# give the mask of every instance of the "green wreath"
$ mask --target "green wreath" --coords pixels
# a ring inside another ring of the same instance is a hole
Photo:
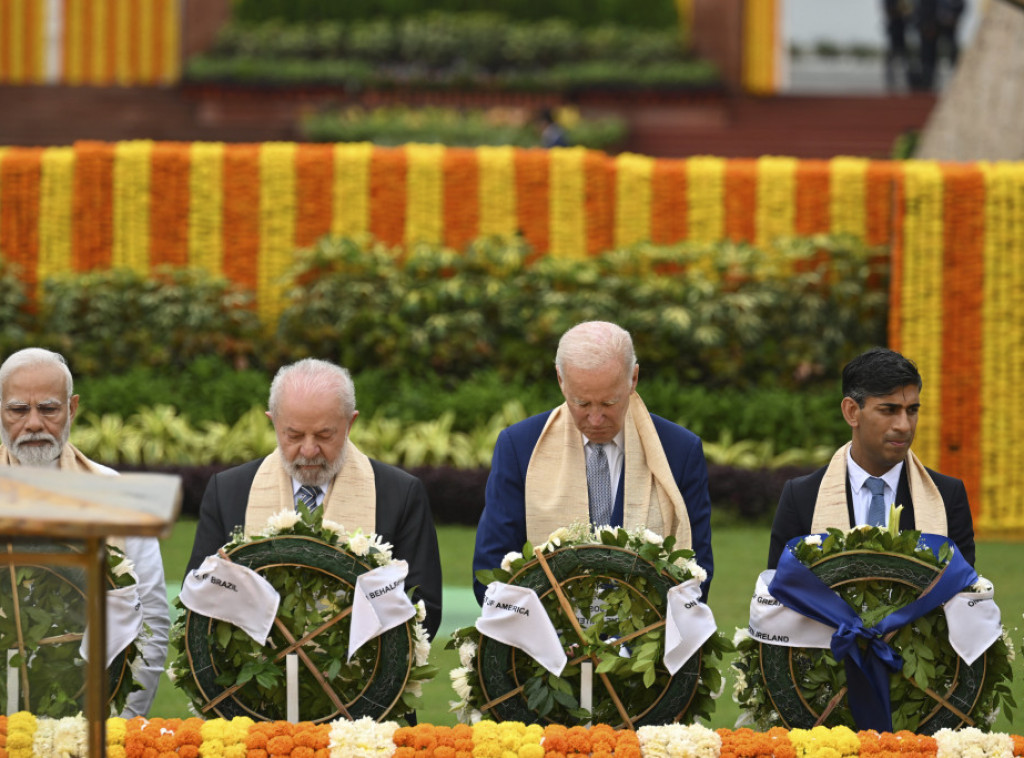
[[[41,563],[7,565],[0,583],[0,696],[7,703],[8,651],[26,650],[26,656],[17,651],[10,659],[10,665],[20,667],[20,708],[44,717],[61,718],[75,715],[83,710],[86,686],[84,662],[80,656],[80,647],[86,625],[86,571],[76,567]],[[143,687],[134,678],[132,664],[140,657],[140,646],[136,640],[119,653],[108,668],[108,706],[114,715],[123,711],[129,694]],[[119,549],[108,545],[107,585],[112,590],[137,584],[132,564]],[[46,543],[24,540],[6,540],[6,550],[19,552],[60,553],[81,552],[81,546],[65,543]]]
[[[631,534],[623,529],[604,528],[593,533],[587,525],[579,525],[553,533],[537,557],[529,543],[521,554],[509,554],[502,568],[477,573],[481,582],[501,581],[534,590],[543,604],[570,659],[559,677],[549,672],[524,651],[480,634],[473,626],[456,631],[448,647],[459,650],[462,666],[450,673],[460,701],[455,707],[461,720],[471,721],[481,715],[501,721],[543,722],[573,725],[590,721],[634,728],[709,717],[713,707],[712,693],[719,689],[722,677],[712,661],[733,648],[727,640],[716,632],[674,676],[663,666],[665,617],[668,590],[689,578],[703,578],[703,570],[692,559],[692,550],[673,550],[674,538],[664,539],[648,531]],[[593,712],[580,708],[580,664],[587,660],[595,661]],[[574,608],[573,618],[563,609],[563,598]]]
[[[897,631],[888,641],[904,661],[903,670],[890,675],[893,730],[929,734],[966,725],[989,729],[1000,707],[1012,707],[1010,656],[1005,633],[970,666],[960,658],[949,643],[946,619],[940,607]],[[846,533],[831,528],[825,540],[812,535],[797,546],[795,556],[847,602],[869,627],[916,599],[928,587],[949,560],[948,547],[938,557],[926,548],[919,549],[920,531],[898,532],[863,526]],[[738,675],[734,698],[761,731],[774,726],[810,728],[816,725],[856,727],[846,699],[846,667],[836,661],[829,650],[788,647],[755,640],[741,629],[735,643],[740,654],[732,665]],[[981,590],[987,583],[981,579],[975,588]]]
[[[363,573],[392,562],[390,547],[375,535],[342,534],[340,527],[323,523],[320,511],[312,515],[303,508],[298,515],[288,512],[275,517],[265,533],[248,540],[239,535],[224,549],[229,559],[261,574],[280,593],[281,601],[268,644],[261,646],[236,626],[186,609],[179,599],[175,604],[182,611],[170,634],[179,653],[169,666],[176,686],[183,690],[201,715],[228,718],[246,716],[259,720],[283,720],[287,718],[286,654],[296,651],[300,660],[298,687],[300,718],[316,723],[365,717],[380,720],[413,712],[423,683],[435,673],[426,661],[430,642],[421,623],[425,609],[418,603],[417,617],[365,643],[348,662],[350,615],[357,578]]]

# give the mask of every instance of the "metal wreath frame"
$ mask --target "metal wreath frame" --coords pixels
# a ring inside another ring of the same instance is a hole
[[[797,684],[802,674],[801,660],[823,654],[823,650],[790,647],[760,642],[760,667],[766,690],[776,710],[788,728],[810,728],[824,723],[846,697],[845,686],[831,698],[827,707],[819,711],[806,700]],[[907,555],[863,550],[851,550],[823,558],[808,568],[832,589],[860,581],[886,581],[907,586],[920,595],[935,579],[942,569]],[[931,735],[944,727],[952,729],[976,725],[970,715],[979,698],[985,679],[988,651],[969,666],[950,647],[948,651],[955,660],[950,662],[953,672],[952,683],[944,693],[921,687],[912,677],[907,679],[913,686],[927,694],[935,705],[920,721],[917,732]],[[930,613],[942,613],[941,608]]]
[[[362,681],[355,683],[357,692],[343,697],[342,685],[351,685],[352,681],[325,676],[311,656],[317,655],[317,637],[349,617],[352,608],[350,604],[314,629],[291,628],[281,617],[280,608],[273,628],[283,638],[284,646],[274,650],[270,643],[263,648],[266,659],[284,667],[286,654],[294,652],[334,706],[332,711],[316,714],[302,714],[303,721],[322,723],[341,717],[353,720],[367,716],[379,722],[386,718],[400,699],[413,666],[414,652],[412,620],[393,628],[363,645],[355,655],[368,669]],[[342,548],[311,537],[283,535],[249,542],[227,551],[229,559],[259,573],[275,567],[290,567],[297,571],[321,573],[345,585],[350,599],[358,576],[373,568]],[[258,711],[245,698],[247,684],[225,687],[215,681],[227,667],[214,659],[211,643],[216,620],[190,610],[186,612],[184,642],[191,672],[204,702],[196,704],[203,716],[208,717],[211,712],[224,718],[247,716],[257,720],[278,720],[282,715]]]
[[[644,628],[610,643],[624,645],[630,642],[641,642],[646,634],[653,631],[664,631],[668,591],[678,582],[633,551],[622,547],[595,544],[567,546],[546,555],[539,549],[535,550],[536,559],[523,566],[507,583],[532,588],[543,601],[551,596],[558,602],[558,610],[551,614],[553,624],[562,637],[582,641],[582,633],[573,609],[564,592],[565,586],[580,578],[599,579],[628,587],[635,601],[640,600],[652,610],[658,619]],[[480,710],[489,711],[497,720],[536,723],[550,720],[541,717],[527,702],[519,676],[522,665],[531,665],[532,659],[522,650],[481,635],[476,658],[476,667],[485,702]],[[621,721],[615,728],[635,728],[645,725],[661,725],[683,720],[697,692],[704,662],[703,654],[699,650],[663,687],[641,712],[631,714],[619,693],[624,677],[601,674],[595,674],[594,701],[603,695],[613,700]],[[648,594],[654,593],[656,604],[633,587],[632,582],[639,577],[647,579]],[[569,660],[569,666],[590,659],[597,665],[597,655],[583,655]],[[632,672],[626,679],[642,680],[643,674]],[[668,673],[659,659],[656,665],[664,674]]]

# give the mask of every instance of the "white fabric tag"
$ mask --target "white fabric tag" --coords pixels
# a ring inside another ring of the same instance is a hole
[[[665,652],[663,658],[664,663],[670,674],[675,675],[678,671],[716,630],[717,626],[711,609],[700,601],[700,579],[692,578],[670,589],[667,595],[668,606],[666,620]]]
[[[969,665],[982,655],[1002,634],[1001,613],[993,598],[994,590],[990,589],[983,592],[960,592],[944,604],[944,609],[949,632],[949,642],[958,655]]]
[[[768,587],[775,574],[775,570],[766,570],[759,575],[750,604],[748,631],[756,641],[792,647],[830,648],[834,628],[811,619],[785,606],[768,593]]]
[[[107,668],[111,665],[116,657],[139,636],[143,628],[143,612],[137,584],[126,587],[106,591],[106,615],[107,635],[106,644]],[[86,627],[80,647],[80,654],[84,660],[88,660],[88,627]]]
[[[404,591],[404,581],[408,573],[408,563],[403,560],[397,560],[387,566],[373,569],[357,577],[352,609],[348,657],[349,661],[361,646],[371,639],[407,621],[416,615],[416,609]]]
[[[263,577],[251,569],[224,559],[217,555],[209,555],[199,567],[186,576],[179,597],[186,607],[196,613],[233,624],[243,630],[255,641],[261,645],[265,645],[273,625],[280,602],[280,596],[271,584]]]
[[[531,589],[493,581],[486,589],[480,616],[475,623],[477,631],[498,641],[521,649],[556,676],[561,674],[568,660],[559,640],[558,635],[537,594]]]

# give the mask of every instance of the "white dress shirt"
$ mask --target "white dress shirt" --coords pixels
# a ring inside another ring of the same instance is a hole
[[[855,526],[868,524],[868,514],[872,493],[866,485],[866,481],[871,475],[867,472],[854,461],[849,450],[847,450],[847,470],[851,488]],[[904,462],[900,462],[880,477],[886,483],[883,495],[885,506],[885,522],[888,527],[890,505],[895,504],[896,493]]]

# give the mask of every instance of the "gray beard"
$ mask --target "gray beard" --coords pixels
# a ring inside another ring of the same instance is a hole
[[[3,443],[11,452],[21,465],[32,467],[52,467],[59,458],[69,436],[70,424],[68,424],[62,433],[60,439],[44,432],[21,435],[17,440],[12,441],[6,429],[0,428],[0,437]],[[30,445],[26,443],[44,441],[48,443],[44,445]]]
[[[283,460],[283,464],[286,471],[293,479],[304,485],[321,487],[326,489],[343,467],[347,457],[347,443],[334,461],[329,461],[323,456],[308,458],[300,455],[291,461]],[[311,471],[299,467],[303,466],[311,465],[320,467]]]

